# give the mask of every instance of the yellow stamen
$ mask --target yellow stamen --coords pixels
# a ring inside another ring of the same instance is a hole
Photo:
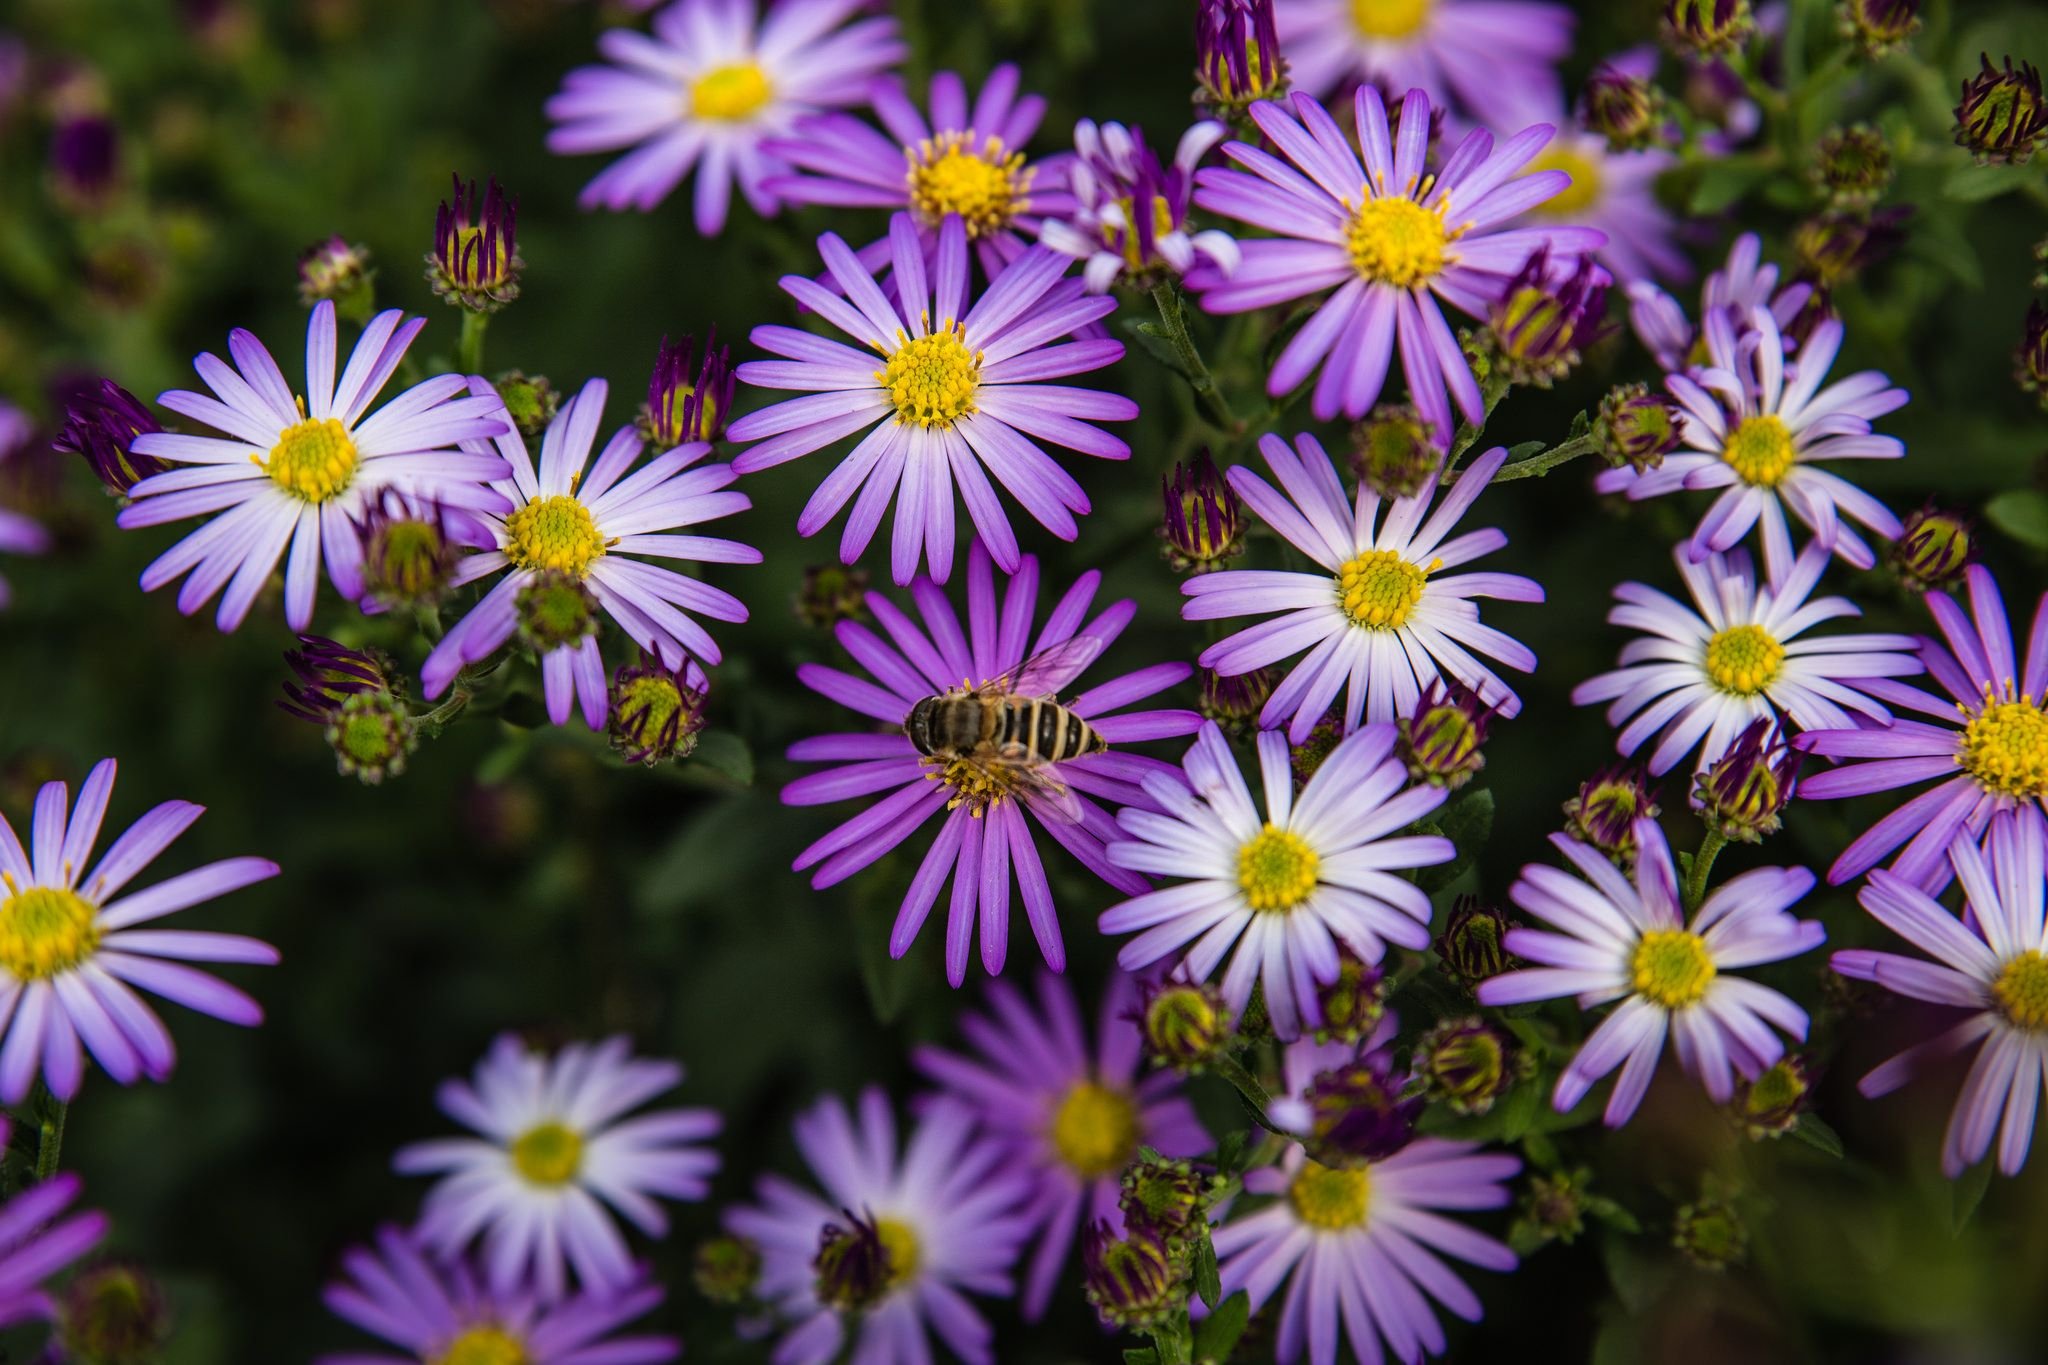
[[[2030,1031],[2048,1030],[2048,957],[2036,950],[2027,950],[2010,960],[2005,966],[1991,988],[1999,1009],[2014,1027]]]
[[[554,495],[536,499],[516,509],[506,520],[505,556],[518,568],[558,572],[580,580],[587,575],[592,565],[606,553],[606,543],[587,508],[571,495]]]
[[[899,330],[897,347],[874,377],[888,392],[899,423],[949,430],[960,418],[975,412],[983,353],[968,349],[960,324],[949,322],[946,326],[923,337],[909,338]]]
[[[1779,676],[1786,654],[1785,648],[1760,625],[1745,624],[1720,630],[1710,638],[1705,649],[1704,664],[1708,676],[1715,686],[1730,694],[1747,697],[1764,692]]]
[[[1341,609],[1354,625],[1368,628],[1392,630],[1404,624],[1422,598],[1428,574],[1437,566],[1434,562],[1427,568],[1412,564],[1392,550],[1366,550],[1341,566],[1337,581],[1337,592]]]
[[[1062,1161],[1080,1176],[1090,1179],[1119,1172],[1136,1153],[1139,1130],[1138,1109],[1128,1094],[1084,1079],[1070,1088],[1054,1114],[1051,1131],[1052,1142]]]
[[[1774,415],[1766,414],[1743,419],[1729,435],[1723,449],[1723,458],[1743,482],[1752,486],[1775,488],[1796,464],[1793,436],[1782,420]]]
[[[716,67],[691,82],[689,89],[690,113],[699,118],[730,122],[748,119],[773,99],[773,89],[765,73],[757,62],[743,61]]]
[[[1239,850],[1238,882],[1248,904],[1254,911],[1285,912],[1294,909],[1308,898],[1317,884],[1320,856],[1299,836],[1269,823]]]
[[[574,1180],[580,1170],[584,1145],[581,1135],[561,1122],[550,1120],[533,1127],[515,1139],[511,1147],[512,1161],[519,1174],[534,1185],[559,1186]]]
[[[358,463],[358,451],[346,428],[337,418],[302,421],[284,430],[266,458],[252,457],[278,487],[305,501],[323,504],[349,487]]]
[[[974,131],[970,130],[933,137],[906,151],[909,208],[924,225],[938,226],[948,214],[959,214],[970,240],[1009,227],[1017,214],[1029,209],[1029,192],[1033,176],[1021,152],[1009,152],[1000,138],[989,136],[977,145]]]
[[[1354,25],[1362,36],[1379,39],[1399,39],[1408,37],[1421,27],[1429,15],[1432,0],[1352,0],[1351,8]]]
[[[1555,220],[1578,221],[1600,200],[1602,191],[1602,169],[1599,161],[1574,149],[1553,144],[1528,165],[1527,173],[1561,169],[1571,177],[1571,183],[1557,195],[1532,209],[1532,215]]]
[[[60,887],[31,886],[0,900],[0,966],[17,981],[43,980],[68,972],[93,955],[100,940],[96,909],[76,893]]]
[[[1645,932],[1630,960],[1634,991],[1668,1010],[1692,1006],[1702,999],[1718,971],[1702,938],[1691,931],[1668,929]]]
[[[1371,1200],[1371,1179],[1367,1168],[1331,1169],[1309,1159],[1290,1183],[1288,1197],[1299,1219],[1312,1227],[1327,1231],[1340,1231],[1359,1227],[1366,1222]]]
[[[1406,289],[1430,280],[1445,268],[1447,246],[1458,235],[1446,227],[1443,203],[1428,209],[1405,195],[1366,197],[1345,226],[1345,247],[1352,265],[1364,279]]]
[[[496,1326],[484,1325],[469,1328],[453,1340],[445,1351],[432,1359],[431,1365],[531,1365],[532,1360],[522,1339]]]

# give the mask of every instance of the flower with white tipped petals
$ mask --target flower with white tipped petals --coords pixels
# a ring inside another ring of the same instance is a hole
[[[1160,271],[1182,276],[1205,257],[1227,276],[1235,270],[1240,255],[1236,240],[1218,229],[1190,231],[1187,222],[1196,165],[1229,133],[1226,125],[1213,121],[1197,122],[1182,135],[1171,165],[1163,166],[1139,129],[1084,119],[1075,125],[1076,160],[1068,175],[1076,205],[1068,218],[1048,218],[1039,230],[1041,244],[1084,262],[1084,280],[1090,292],[1103,293],[1122,276],[1157,278]]]

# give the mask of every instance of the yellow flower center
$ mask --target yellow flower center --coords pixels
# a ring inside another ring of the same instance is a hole
[[[2048,1030],[2048,956],[2029,949],[2010,960],[1992,985],[1992,992],[2000,1010],[2014,1027],[2031,1031]]]
[[[1982,707],[1963,729],[1958,762],[1983,788],[2011,797],[2032,798],[2048,797],[2048,717],[2041,704],[2026,698],[1999,700],[1988,692]]]
[[[1241,848],[1238,863],[1238,880],[1248,905],[1255,911],[1286,912],[1295,908],[1307,899],[1317,884],[1320,856],[1299,836],[1270,824]]]
[[[1722,456],[1745,484],[1763,487],[1776,487],[1795,464],[1794,441],[1782,419],[1768,414],[1743,419],[1729,435]]]
[[[973,130],[933,137],[906,151],[909,206],[918,219],[928,226],[938,226],[948,214],[960,215],[970,240],[1008,227],[1017,214],[1029,208],[1029,192],[1033,176],[1021,152],[1009,152],[1001,140],[991,135],[980,143],[977,151]]]
[[[773,89],[766,75],[758,64],[751,60],[716,67],[691,82],[689,89],[690,112],[698,118],[722,121],[739,121],[749,118],[773,98]]]
[[[284,430],[267,458],[252,457],[278,487],[307,502],[324,503],[345,490],[350,484],[358,462],[358,451],[345,426],[335,418],[302,421]]]
[[[1455,235],[1446,228],[1442,206],[1426,208],[1403,194],[1368,198],[1353,212],[1345,230],[1345,246],[1352,265],[1364,279],[1406,289],[1436,276],[1445,267],[1447,246]]]
[[[911,1280],[919,1268],[921,1256],[920,1243],[914,1230],[907,1224],[897,1219],[884,1217],[875,1221],[876,1234],[887,1256],[888,1274],[885,1292],[898,1288]]]
[[[1786,650],[1762,626],[1746,624],[1720,630],[1709,639],[1705,652],[1705,669],[1710,680],[1724,692],[1747,697],[1763,692],[1779,676]]]
[[[1529,164],[1529,173],[1561,169],[1571,177],[1571,183],[1557,195],[1534,208],[1531,213],[1540,217],[1571,221],[1577,221],[1600,200],[1602,185],[1601,166],[1597,160],[1573,149],[1552,145]]]
[[[1310,1160],[1305,1162],[1290,1184],[1288,1196],[1299,1219],[1312,1227],[1329,1231],[1338,1231],[1360,1227],[1367,1219],[1371,1198],[1371,1180],[1367,1168],[1332,1169]]]
[[[1634,991],[1668,1010],[1690,1007],[1701,1000],[1718,971],[1701,937],[1688,930],[1652,930],[1644,934],[1630,959]]]
[[[875,377],[888,392],[899,423],[949,430],[959,418],[976,411],[975,397],[979,386],[982,353],[968,348],[960,324],[949,322],[943,329],[912,339],[898,331],[898,346]]]
[[[431,1365],[532,1365],[532,1360],[522,1339],[496,1326],[478,1326],[467,1329],[454,1339],[443,1353],[432,1360]]]
[[[1054,1116],[1051,1131],[1052,1142],[1061,1160],[1082,1177],[1092,1179],[1117,1172],[1135,1155],[1139,1132],[1137,1107],[1126,1093],[1085,1080],[1075,1084],[1064,1097]]]
[[[0,902],[0,965],[17,981],[42,980],[68,972],[93,955],[101,939],[95,908],[71,890],[54,887],[29,887]]]
[[[511,1149],[512,1162],[519,1174],[532,1184],[544,1186],[560,1186],[574,1179],[580,1169],[584,1145],[582,1137],[574,1130],[557,1121],[550,1120],[533,1127],[514,1140]]]
[[[1408,562],[1392,550],[1366,550],[1341,566],[1336,583],[1341,609],[1354,625],[1369,628],[1392,630],[1403,625],[1422,598],[1429,570]]]
[[[1351,8],[1354,24],[1360,34],[1368,38],[1395,39],[1407,37],[1421,27],[1428,16],[1432,0],[1352,0]]]
[[[536,499],[516,509],[506,520],[504,553],[517,568],[559,572],[581,581],[594,563],[606,553],[606,544],[587,508],[571,495],[554,495]]]
[[[1141,269],[1148,263],[1140,256],[1140,241],[1137,229],[1137,211],[1132,197],[1124,196],[1116,201],[1122,212],[1125,227],[1119,228],[1106,222],[1100,232],[1106,246],[1116,249],[1120,233],[1123,239],[1121,250],[1125,260],[1133,270]],[[1152,200],[1151,240],[1155,243],[1173,231],[1172,207],[1164,197],[1155,195]]]

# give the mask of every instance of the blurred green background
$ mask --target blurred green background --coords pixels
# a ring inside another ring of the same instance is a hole
[[[622,1031],[691,1069],[680,1098],[729,1116],[717,1200],[741,1197],[762,1168],[794,1169],[788,1120],[819,1094],[877,1081],[909,1094],[908,1046],[943,1037],[977,991],[945,988],[932,929],[904,963],[884,958],[886,931],[922,841],[830,893],[813,893],[788,861],[851,809],[782,810],[786,744],[849,719],[793,682],[794,665],[835,651],[791,610],[805,565],[830,559],[837,534],[799,542],[793,519],[825,467],[822,455],[747,481],[756,508],[724,531],[765,548],[766,565],[709,574],[752,605],[750,624],[723,628],[712,712],[717,758],[662,772],[623,769],[584,731],[533,732],[472,715],[380,789],[338,777],[318,733],[273,708],[288,635],[273,594],[232,637],[135,588],[140,568],[188,528],[118,533],[111,504],[81,466],[18,461],[6,486],[59,534],[49,557],[1,563],[18,600],[0,619],[0,807],[21,829],[37,782],[119,756],[115,825],[174,795],[211,809],[157,875],[236,853],[275,857],[283,877],[187,915],[189,926],[254,932],[280,945],[282,967],[228,971],[267,1005],[269,1021],[249,1034],[166,1007],[183,1059],[171,1084],[123,1091],[95,1074],[73,1109],[65,1160],[116,1222],[111,1247],[162,1274],[176,1307],[172,1363],[293,1361],[360,1341],[316,1297],[343,1247],[414,1211],[422,1186],[389,1173],[395,1145],[448,1130],[431,1093],[508,1027],[545,1041]],[[499,177],[518,198],[524,291],[490,328],[488,368],[613,382],[608,423],[629,420],[661,336],[717,328],[742,357],[748,327],[792,318],[774,278],[808,266],[823,212],[761,222],[740,206],[722,238],[699,240],[679,199],[648,215],[582,214],[574,196],[602,162],[548,156],[541,103],[617,14],[566,0],[13,0],[0,16],[37,63],[38,86],[0,117],[0,393],[46,418],[53,379],[103,372],[144,397],[191,382],[190,357],[248,326],[296,373],[304,344],[295,255],[335,232],[375,253],[379,300],[432,318],[415,354],[452,357],[458,321],[419,278],[449,174]],[[2048,1154],[2018,1181],[1999,1181],[1964,1230],[1935,1158],[1954,1077],[1866,1104],[1852,1082],[1930,1021],[1884,1008],[1827,1025],[1820,1111],[1848,1144],[1842,1161],[1790,1141],[1754,1144],[1668,1074],[1629,1130],[1562,1140],[1644,1227],[1541,1250],[1513,1277],[1477,1276],[1487,1321],[1453,1328],[1453,1359],[2022,1362],[2048,1356]],[[1887,422],[1911,457],[1854,471],[1902,512],[1929,496],[1970,510],[2006,493],[1982,539],[2019,618],[2043,583],[2042,415],[2009,377],[2046,214],[2040,190],[1957,200],[1945,108],[1979,51],[2048,58],[2048,19],[2037,4],[1931,5],[1918,53],[1858,80],[1846,110],[1885,125],[1907,161],[1890,200],[1917,210],[1904,249],[1838,295],[1850,331],[1843,368],[1883,367],[1915,400]],[[1487,494],[1477,515],[1513,536],[1493,565],[1540,578],[1549,603],[1487,610],[1543,658],[1519,722],[1497,726],[1485,775],[1499,809],[1491,844],[1459,888],[1499,897],[1613,742],[1600,716],[1569,705],[1570,686],[1609,664],[1622,636],[1602,623],[1611,585],[1625,577],[1676,587],[1666,552],[1696,506],[1601,506],[1586,462]],[[1176,0],[902,0],[913,77],[1016,59],[1052,107],[1036,148],[1052,151],[1081,114],[1140,123],[1167,147],[1187,121],[1193,6]],[[1206,441],[1226,464],[1250,455],[1202,428],[1179,382],[1136,352],[1104,376],[1143,404],[1128,467],[1070,458],[1097,504],[1074,547],[1023,531],[1056,586],[1091,566],[1143,608],[1112,661],[1131,668],[1199,649],[1155,540],[1159,474]],[[103,104],[121,128],[118,188],[91,207],[55,195],[46,166],[55,88]],[[680,1208],[673,1238],[647,1250],[672,1295],[657,1317],[701,1361],[759,1357],[689,1285],[689,1249],[715,1220],[715,1203]],[[1656,376],[1624,336],[1553,393],[1516,393],[1497,414],[1487,442],[1556,441],[1610,383]],[[1750,1263],[1715,1275],[1669,1249],[1673,1213],[1711,1172],[1741,1189]],[[1697,261],[1716,261],[1737,222],[1764,232],[1774,257],[1811,199],[1794,167],[1752,178],[1735,210],[1695,219]],[[1076,1290],[1035,1330],[995,1308],[1004,1360],[1116,1359]],[[1050,858],[1077,984],[1092,995],[1112,955],[1092,923],[1114,896],[1062,855]],[[1786,835],[1724,862],[1828,861],[1877,806],[1797,808]],[[1597,56],[1653,37],[1653,5],[1585,5],[1573,83]],[[324,590],[316,631],[389,646],[414,667],[424,651],[389,625],[368,627]],[[1876,574],[1849,584],[1879,628],[1922,629],[1921,611]],[[1222,329],[1197,318],[1199,335],[1241,411],[1251,410],[1257,352],[1219,353]],[[1838,942],[1879,940],[1843,890],[1813,900]],[[1818,1005],[1818,958],[1779,971],[1775,983]],[[1664,783],[1675,843],[1695,840],[1677,782]],[[1204,1110],[1227,1122],[1229,1094],[1202,1082]],[[1020,921],[1009,971],[1036,962]],[[1803,20],[1824,33],[1832,6],[1806,2]]]

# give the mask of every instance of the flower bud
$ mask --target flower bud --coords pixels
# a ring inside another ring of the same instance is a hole
[[[1636,851],[1634,829],[1637,819],[1657,817],[1659,808],[1644,769],[1626,764],[1615,764],[1582,783],[1576,796],[1564,803],[1565,833],[1600,850],[1625,869],[1633,867]]]
[[[1388,1157],[1408,1144],[1424,1103],[1421,1097],[1401,1098],[1399,1088],[1382,1064],[1367,1057],[1316,1075],[1303,1096],[1309,1126],[1302,1138],[1311,1158],[1332,1168],[1362,1165]]]
[[[682,669],[668,670],[656,658],[643,654],[638,665],[622,665],[616,672],[611,689],[608,731],[611,745],[626,762],[654,766],[663,762],[687,758],[696,746],[697,736],[705,724],[704,706],[709,681],[694,660],[686,660]]]
[[[1663,0],[1660,30],[1667,44],[1681,56],[1696,59],[1730,54],[1742,46],[1756,29],[1749,0]]]
[[[1381,404],[1352,428],[1351,465],[1358,480],[1378,496],[1390,500],[1414,495],[1426,487],[1440,466],[1445,452],[1436,444],[1431,427],[1411,405]]]
[[[1474,1116],[1486,1113],[1517,1079],[1519,1056],[1504,1033],[1476,1016],[1442,1021],[1422,1036],[1414,1050],[1414,1067],[1428,1097],[1443,1100],[1456,1114]]]
[[[1843,36],[1852,40],[1866,59],[1877,59],[1902,47],[1920,30],[1919,0],[1840,0],[1838,29]]]
[[[426,256],[426,277],[434,293],[453,305],[474,313],[494,313],[519,295],[519,276],[525,264],[516,249],[516,201],[507,197],[494,177],[489,180],[480,202],[475,181],[466,185],[455,174],[452,203],[444,200],[437,209],[434,250]]]
[[[1793,794],[1801,755],[1791,750],[1777,730],[1775,721],[1767,717],[1753,721],[1729,749],[1698,776],[1693,801],[1707,825],[1726,839],[1754,844],[1781,828],[1780,813]]]
[[[694,1256],[693,1277],[698,1291],[709,1301],[724,1305],[740,1305],[752,1299],[759,1280],[762,1262],[758,1247],[748,1239],[733,1235],[719,1235],[700,1243]]]
[[[514,604],[521,638],[537,655],[574,645],[598,631],[597,602],[588,589],[575,577],[552,570],[538,573],[518,591]]]
[[[1801,279],[1816,285],[1815,296],[1809,300],[1809,307],[1825,307],[1827,293],[1856,278],[1861,272],[1890,256],[1903,238],[1903,222],[1911,210],[1901,207],[1868,215],[1828,212],[1804,220],[1793,227],[1791,245]],[[1804,340],[1818,316],[1790,328]]]
[[[827,629],[843,620],[860,621],[868,617],[865,602],[869,581],[867,572],[863,569],[835,564],[806,566],[802,585],[795,599],[796,616],[805,624],[821,629]]]
[[[1379,966],[1365,962],[1345,946],[1338,945],[1339,972],[1328,984],[1318,983],[1315,990],[1316,1025],[1312,1033],[1318,1041],[1358,1042],[1370,1035],[1384,1014],[1387,989],[1383,971]]]
[[[449,514],[431,499],[412,497],[387,487],[365,512],[361,525],[364,602],[384,610],[416,609],[435,605],[448,594],[459,558],[457,540],[450,534]]]
[[[1504,937],[1513,924],[1499,907],[1466,895],[1457,898],[1443,932],[1437,936],[1432,945],[1443,965],[1444,971],[1470,993],[1479,983],[1519,966],[1519,959],[1504,947]]]
[[[1496,709],[1480,700],[1479,696],[1458,682],[1434,679],[1419,699],[1412,715],[1399,717],[1397,751],[1414,779],[1451,790],[1464,786],[1485,765],[1484,755],[1480,751]]]
[[[1287,90],[1287,69],[1275,28],[1274,0],[1202,0],[1197,22],[1197,103],[1222,114],[1242,116],[1249,105],[1259,100],[1280,98]]]
[[[1164,541],[1163,556],[1176,571],[1197,575],[1219,569],[1243,551],[1243,504],[1204,448],[1189,465],[1176,464],[1171,475],[1162,477],[1163,521],[1160,534]]]
[[[283,686],[285,698],[277,704],[290,715],[326,726],[350,697],[361,694],[393,691],[401,685],[391,660],[378,650],[357,651],[325,637],[300,635],[300,649],[285,651],[284,660],[297,676],[298,682],[288,681]]]
[[[2024,392],[2036,395],[2043,409],[2048,411],[2048,309],[2038,300],[2030,302],[2023,337],[2015,352],[2015,375],[2017,383]]]
[[[1749,1138],[1755,1140],[1779,1137],[1793,1128],[1811,1103],[1812,1078],[1806,1063],[1798,1053],[1790,1053],[1752,1080],[1744,1080],[1738,1086],[1732,1110]]]
[[[1865,210],[1877,201],[1891,182],[1893,168],[1890,148],[1881,133],[1867,125],[1861,124],[1831,130],[1819,140],[1809,175],[1835,210]]]
[[[649,384],[648,399],[638,415],[638,426],[643,436],[658,450],[665,451],[687,443],[717,441],[729,423],[737,378],[730,361],[730,348],[717,346],[715,326],[707,334],[702,365],[693,368],[695,338],[687,334],[674,346],[663,336]]]
[[[1680,1207],[1675,1216],[1672,1244],[1689,1260],[1703,1269],[1720,1271],[1746,1260],[1749,1238],[1748,1231],[1732,1199],[1722,1191],[1706,1190],[1698,1200]]]
[[[1290,746],[1290,770],[1297,787],[1305,787],[1322,764],[1346,736],[1340,717],[1333,714],[1318,722],[1302,742]]]
[[[1887,562],[1906,590],[1917,593],[1945,588],[1959,581],[1974,556],[1974,521],[1958,512],[1937,510],[1931,502],[1905,517],[1900,535],[1887,551]]]
[[[1161,1064],[1185,1070],[1195,1070],[1218,1057],[1231,1044],[1231,1016],[1218,991],[1208,984],[1161,980],[1142,986],[1139,1021],[1148,1054]]]
[[[339,774],[356,777],[368,786],[403,774],[407,759],[418,744],[417,726],[406,705],[390,693],[368,692],[348,697],[325,728],[325,738],[336,755]]]
[[[560,395],[545,376],[528,376],[516,369],[499,376],[494,386],[505,407],[507,415],[523,436],[530,438],[541,436],[554,418],[560,406]]]
[[[1178,1306],[1177,1288],[1181,1277],[1163,1242],[1143,1231],[1132,1231],[1122,1238],[1115,1237],[1108,1221],[1098,1220],[1091,1224],[1083,1238],[1084,1291],[1105,1327],[1143,1332],[1165,1320]]]
[[[1578,365],[1582,350],[1612,331],[1605,318],[1605,298],[1610,276],[1589,257],[1579,258],[1566,274],[1562,266],[1553,270],[1546,248],[1533,255],[1490,309],[1486,337],[1492,352],[1513,382],[1547,388]]]
[[[1578,118],[1583,127],[1606,138],[1614,152],[1637,150],[1664,142],[1662,95],[1652,84],[1608,64],[1595,67],[1582,92]]]
[[[1231,735],[1242,739],[1256,727],[1256,721],[1281,677],[1278,671],[1269,667],[1226,677],[1205,666],[1199,674],[1197,709],[1204,718],[1215,722]]]
[[[841,1210],[847,1226],[828,1222],[821,1230],[819,1248],[813,1260],[816,1298],[829,1307],[844,1311],[859,1311],[877,1302],[887,1291],[897,1271],[890,1248],[877,1221],[856,1216],[850,1210]]]
[[[72,210],[85,214],[106,205],[120,177],[120,153],[119,130],[112,120],[97,112],[83,112],[60,119],[52,133],[49,154],[54,196]]]
[[[339,316],[360,323],[365,322],[374,311],[374,270],[369,249],[337,235],[304,249],[298,260],[298,289],[302,304],[309,308],[321,301],[333,301]]]
[[[81,1365],[152,1365],[169,1339],[171,1322],[168,1304],[159,1284],[139,1266],[127,1262],[107,1261],[81,1269],[55,1298],[56,1334],[65,1360]]]
[[[1532,1174],[1515,1225],[1518,1232],[1526,1229],[1528,1240],[1537,1245],[1553,1241],[1569,1245],[1583,1232],[1591,1172],[1584,1168],[1555,1174]]]
[[[1645,385],[1639,383],[1616,386],[1601,400],[1593,429],[1602,457],[1614,467],[1629,466],[1640,472],[1659,467],[1665,456],[1679,445],[1678,413],[1674,404],[1662,394],[1651,392]]]
[[[81,454],[110,495],[125,496],[135,483],[165,471],[169,466],[154,457],[134,454],[131,448],[136,436],[162,431],[161,425],[141,401],[108,378],[75,393],[66,405],[64,424],[52,444],[56,450]]]
[[[1201,1220],[1214,1188],[1212,1179],[1196,1171],[1188,1162],[1141,1155],[1120,1177],[1119,1207],[1128,1228],[1145,1230],[1176,1253],[1187,1231]]]
[[[1962,83],[1960,101],[1955,110],[1955,143],[1970,150],[1980,164],[2022,164],[2031,157],[2037,141],[2048,128],[2048,107],[2038,69],[2023,61],[2016,72],[2008,55],[2002,69],[1991,67],[1987,53],[1980,53],[1981,72]]]

